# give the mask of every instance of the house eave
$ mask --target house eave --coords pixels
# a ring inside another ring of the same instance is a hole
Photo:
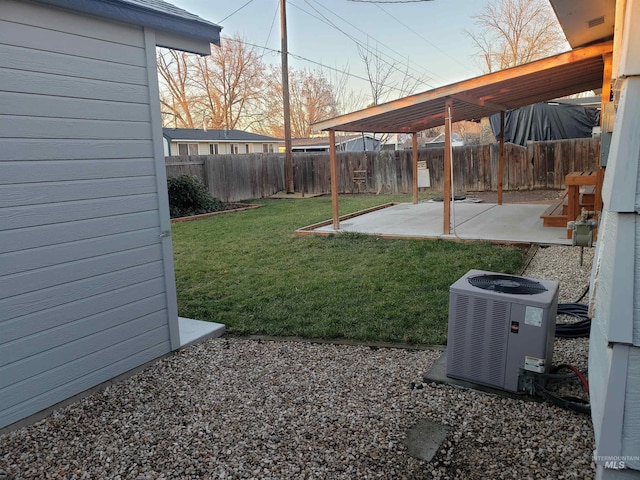
[[[222,27],[197,17],[187,18],[141,6],[120,0],[36,0],[41,3],[117,21],[151,28],[161,33],[158,40],[159,46],[179,49],[202,55],[210,55],[210,44],[220,45],[220,32]]]

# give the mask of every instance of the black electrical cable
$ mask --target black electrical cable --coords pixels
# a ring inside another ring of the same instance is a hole
[[[577,303],[581,302],[589,291],[590,287],[590,285],[587,285],[583,291],[583,292],[579,298],[575,300],[574,304],[575,303]]]
[[[547,401],[562,408],[571,410],[579,413],[590,414],[590,405],[588,401],[572,396],[560,396],[556,395],[538,383],[534,383],[534,387],[537,394]],[[579,380],[587,395],[589,395],[589,385],[587,379],[582,371],[571,365],[563,364],[555,366],[551,369],[551,374],[556,374],[561,370],[570,370]],[[548,378],[552,375],[548,375],[547,378]]]
[[[567,364],[562,364],[558,365],[554,365],[550,372],[554,374],[564,369],[569,370],[575,374],[578,378],[587,394],[591,393],[589,385],[587,378],[583,372],[575,366]]]
[[[555,336],[562,338],[573,338],[588,337],[590,332],[591,324],[591,320],[588,315],[588,305],[579,303],[560,303],[557,308],[557,314],[569,315],[578,318],[578,321],[572,323],[560,324],[556,324]]]
[[[559,397],[540,385],[535,384],[536,393],[537,393],[547,401],[562,408],[585,414],[591,414],[590,404],[580,399],[573,397]]]

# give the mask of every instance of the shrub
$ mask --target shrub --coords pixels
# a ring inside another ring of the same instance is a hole
[[[171,218],[201,214],[219,211],[227,209],[226,205],[218,199],[211,196],[203,183],[198,178],[187,175],[180,175],[180,176],[168,179],[168,192]]]

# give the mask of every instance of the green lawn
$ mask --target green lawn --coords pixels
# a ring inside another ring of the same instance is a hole
[[[172,225],[179,312],[181,316],[224,323],[229,333],[240,335],[254,334],[351,339],[363,341],[380,341],[445,344],[449,286],[472,267],[515,274],[524,262],[524,253],[518,248],[493,246],[487,243],[468,243],[422,240],[386,240],[351,234],[323,237],[295,237],[294,229],[331,218],[331,198],[321,197],[312,199],[260,200],[261,208]],[[409,196],[358,195],[340,197],[341,214],[392,201],[411,201]]]

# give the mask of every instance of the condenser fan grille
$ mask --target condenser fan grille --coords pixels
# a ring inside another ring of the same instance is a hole
[[[502,293],[529,295],[540,294],[548,290],[539,282],[525,278],[505,275],[491,274],[485,274],[467,278],[469,283],[474,286],[485,290],[489,290]]]

